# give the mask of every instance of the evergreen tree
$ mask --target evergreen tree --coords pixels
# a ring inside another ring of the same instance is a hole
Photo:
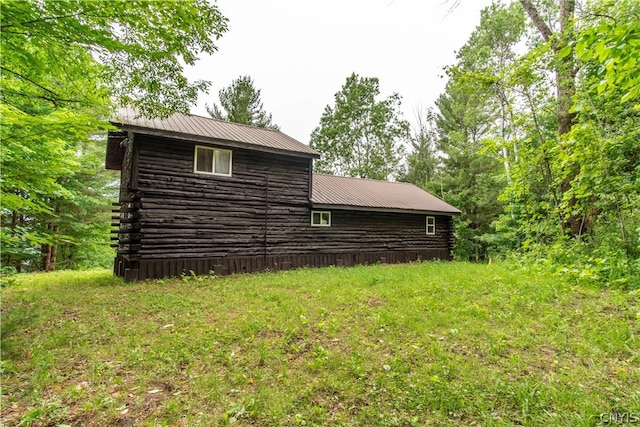
[[[513,93],[506,83],[505,72],[516,56],[512,49],[522,36],[524,28],[524,17],[518,5],[506,6],[494,4],[482,10],[480,23],[467,42],[458,52],[456,65],[447,68],[449,79],[445,92],[436,102],[437,110],[438,148],[444,153],[443,166],[439,178],[440,195],[448,202],[462,210],[460,220],[456,222],[457,256],[463,259],[482,259],[498,248],[500,239],[492,225],[504,208],[498,198],[504,188],[511,167],[510,154],[515,146],[515,129],[512,109]]]
[[[272,115],[264,110],[260,96],[261,90],[255,88],[253,80],[250,76],[240,76],[227,87],[219,90],[219,97],[221,108],[214,104],[210,107],[206,106],[207,110],[211,117],[221,120],[276,130],[280,130],[278,126],[272,123]]]
[[[437,148],[437,131],[435,127],[435,113],[429,110],[424,118],[418,113],[417,118],[418,124],[410,139],[410,145],[411,151],[407,156],[407,170],[400,180],[412,183],[424,189],[434,180],[441,164],[441,162]]]

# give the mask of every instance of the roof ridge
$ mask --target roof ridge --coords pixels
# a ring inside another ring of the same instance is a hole
[[[377,209],[415,213],[426,213],[457,214],[461,212],[443,200],[413,184],[404,182],[396,182],[350,177],[345,177],[337,175],[314,173],[313,178],[314,182],[311,199],[313,206],[323,206],[349,209],[349,205],[358,209]]]
[[[320,157],[320,153],[313,149],[308,145],[279,130],[268,129],[255,126],[231,122],[193,114],[176,112],[165,118],[148,118],[139,114],[134,108],[119,108],[110,121],[124,129],[134,130],[140,133],[154,134],[163,137],[179,138],[184,140],[204,142],[223,141],[245,145],[253,149],[316,157]]]
[[[368,178],[364,178],[344,176],[331,174],[313,172],[313,175],[320,175],[341,178],[350,179],[363,181],[367,181],[384,183],[395,184],[399,184],[415,186],[416,185],[414,184],[409,182],[395,181],[381,180]],[[418,189],[419,187],[416,186]]]
[[[224,120],[211,117],[204,116],[199,114],[192,114],[190,111],[188,114],[178,111],[174,111],[168,116],[164,119],[171,117],[173,115],[179,114],[188,117],[194,117],[214,121],[220,123],[224,123],[236,126],[248,127],[249,128],[279,133],[287,136],[291,138],[291,137],[280,130],[277,130],[253,125],[241,123],[233,122],[228,120]],[[139,112],[135,108],[129,107],[125,107],[121,109],[129,110],[136,114],[136,116],[148,120],[164,120],[163,118],[155,117],[150,118],[145,116],[139,115]],[[116,117],[119,113],[119,111],[116,111]]]
[[[253,125],[241,123],[233,122],[228,120],[224,120],[211,117],[201,116],[203,115],[189,113],[188,116],[200,118],[207,120],[215,121],[221,123],[227,123],[233,125],[246,127],[250,128],[255,129],[280,133],[284,135],[288,136],[290,135],[285,134],[280,130],[272,129]],[[183,115],[185,113],[176,112]]]

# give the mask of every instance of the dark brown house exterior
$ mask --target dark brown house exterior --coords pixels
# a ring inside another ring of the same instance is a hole
[[[274,269],[287,269],[305,266],[343,266],[381,262],[392,263],[434,259],[450,259],[454,245],[452,216],[459,213],[457,209],[410,184],[339,177],[312,173],[312,161],[320,155],[307,146],[280,132],[195,116],[176,114],[164,120],[137,118],[132,111],[122,111],[114,123],[122,131],[109,133],[106,168],[122,170],[119,202],[114,204],[114,230],[117,250],[114,273],[131,280],[214,272],[219,275]]]

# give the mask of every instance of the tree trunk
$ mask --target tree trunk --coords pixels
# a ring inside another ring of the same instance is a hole
[[[561,58],[556,55],[554,68],[556,80],[557,106],[557,131],[560,138],[569,133],[574,123],[576,115],[570,111],[573,103],[572,99],[575,94],[576,64],[575,56],[573,51]],[[564,47],[570,45],[574,38],[574,17],[576,4],[575,0],[559,0],[560,12],[559,20],[561,29],[555,34],[542,18],[530,0],[519,0],[521,4],[545,41],[550,42],[553,50],[556,54]],[[564,230],[570,233],[573,238],[584,232],[581,216],[572,214],[577,201],[573,195],[568,202],[565,219],[562,224]],[[560,184],[560,194],[565,194],[571,190],[572,182],[579,172],[578,164],[570,163],[566,167],[568,171]]]
[[[53,245],[43,244],[41,249],[42,257],[42,267],[43,271],[48,272],[55,270],[57,254],[57,245]]]
[[[562,58],[557,58],[556,71],[557,92],[558,104],[557,110],[558,126],[558,134],[560,138],[570,132],[576,117],[575,113],[570,112],[575,94],[576,64],[574,53],[572,52]],[[560,0],[560,21],[561,25],[559,37],[554,49],[557,53],[562,47],[567,46],[574,41],[574,24],[575,0]],[[571,233],[571,237],[578,237],[586,231],[581,215],[572,214],[577,203],[577,199],[573,196],[569,199],[567,209],[568,213],[564,228]],[[579,165],[573,162],[567,166],[568,171],[560,186],[563,195],[571,190],[573,179],[579,174]]]
[[[50,265],[50,270],[47,271],[54,271],[56,267],[57,255],[57,251],[58,247],[57,245],[53,245],[51,246]]]
[[[557,108],[558,132],[560,136],[569,132],[575,119],[575,113],[571,113],[572,98],[575,93],[576,63],[574,54],[572,52],[562,58],[556,58],[555,72],[556,78],[558,104]],[[520,0],[521,4],[545,41],[551,41],[553,51],[557,53],[574,40],[574,28],[575,0],[560,0],[560,32],[555,34],[542,18],[530,0]]]
[[[50,271],[51,246],[47,244],[42,244],[41,246],[42,268],[43,271]]]
[[[570,131],[576,117],[575,113],[570,112],[572,105],[572,99],[575,94],[576,65],[575,54],[572,52],[562,58],[557,58],[556,71],[556,76],[558,107],[557,113],[558,119],[558,135],[564,135]],[[560,32],[554,47],[554,51],[557,52],[574,41],[574,26],[575,0],[560,0]]]
[[[22,259],[18,258],[15,262],[16,262],[16,271],[19,273],[23,272],[22,271]],[[23,227],[25,223],[25,219],[24,215],[19,215],[19,224]]]
[[[17,224],[18,217],[18,213],[16,211],[12,211],[11,232],[11,237],[14,237]],[[9,253],[6,260],[5,264],[6,266],[10,266],[12,261],[12,255],[13,254]]]
[[[42,264],[42,269],[46,272],[54,271],[55,270],[57,254],[57,245],[41,244]],[[58,232],[59,228],[56,226],[47,226],[54,232]]]

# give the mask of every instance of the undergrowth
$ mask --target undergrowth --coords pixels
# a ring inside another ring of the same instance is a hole
[[[580,241],[560,241],[553,244],[545,245],[532,245],[522,254],[512,256],[512,259],[517,259],[529,268],[541,271],[550,271],[567,282],[583,286],[595,285],[604,288],[619,288],[629,290],[640,290],[640,242],[638,248],[631,248],[615,242],[609,242],[596,246]]]

